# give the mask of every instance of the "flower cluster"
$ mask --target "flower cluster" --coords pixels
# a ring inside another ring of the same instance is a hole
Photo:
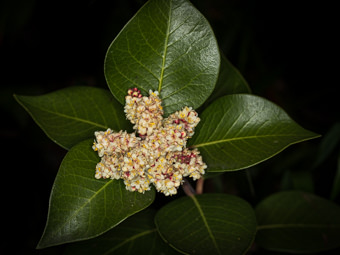
[[[127,190],[136,191],[143,193],[150,188],[151,182],[158,191],[163,193],[168,196],[177,193],[177,189],[183,182],[183,178],[187,176],[191,177],[195,180],[200,178],[204,174],[206,166],[201,157],[197,149],[189,150],[186,146],[187,139],[193,136],[194,129],[200,120],[197,113],[190,107],[184,107],[183,109],[172,114],[167,118],[163,119],[163,110],[159,96],[157,91],[153,92],[149,90],[149,97],[142,96],[138,88],[128,90],[126,98],[125,112],[127,118],[131,121],[137,134],[134,133],[130,134],[125,131],[113,132],[110,128],[106,131],[99,131],[95,132],[96,139],[92,147],[102,159],[97,165],[95,176],[97,179],[102,178],[123,179]]]

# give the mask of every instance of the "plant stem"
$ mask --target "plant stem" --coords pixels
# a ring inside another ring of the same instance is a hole
[[[201,194],[203,193],[204,179],[205,178],[201,178],[197,180],[196,185],[196,192],[197,194]]]
[[[190,197],[195,195],[196,193],[191,184],[184,178],[184,182],[182,186],[183,190],[187,196],[191,196]]]

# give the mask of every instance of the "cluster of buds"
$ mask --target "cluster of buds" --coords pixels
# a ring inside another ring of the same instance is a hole
[[[183,109],[172,114],[167,118],[163,119],[163,110],[160,99],[157,92],[149,91],[149,97],[142,96],[138,88],[128,89],[128,94],[125,99],[126,101],[125,110],[126,116],[134,126],[136,133],[129,134],[126,131],[114,132],[110,129],[103,131],[99,131],[95,132],[96,139],[92,147],[102,159],[97,165],[95,177],[100,178],[123,179],[127,190],[143,193],[150,189],[150,185],[153,184],[157,191],[161,192],[168,196],[177,193],[177,188],[184,182],[183,178],[188,176],[196,180],[200,178],[204,173],[207,166],[202,160],[197,149],[189,150],[186,146],[187,139],[193,136],[195,128],[200,120],[197,113],[190,107],[184,107]]]

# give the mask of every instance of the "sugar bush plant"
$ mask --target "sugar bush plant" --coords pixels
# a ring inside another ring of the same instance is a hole
[[[340,207],[333,202],[309,193],[298,191],[288,191],[276,193],[261,201],[254,207],[243,198],[225,193],[205,193],[202,188],[204,179],[227,172],[244,170],[274,156],[291,145],[318,137],[318,135],[303,128],[291,119],[282,109],[266,99],[253,95],[246,81],[221,53],[210,25],[198,10],[188,0],[149,0],[126,25],[110,45],[105,58],[104,71],[109,90],[92,87],[71,87],[40,96],[15,95],[16,100],[24,107],[49,138],[68,151],[61,164],[51,192],[47,223],[37,248],[42,249],[48,247],[68,243],[66,254],[244,254],[255,244],[265,249],[300,253],[317,252],[339,247],[340,225]],[[161,195],[168,199],[159,206],[154,206]],[[196,180],[197,190],[192,188]]]

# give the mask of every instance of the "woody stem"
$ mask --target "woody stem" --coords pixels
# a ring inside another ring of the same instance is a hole
[[[194,196],[196,193],[194,189],[188,181],[184,178],[185,181],[184,182],[182,186],[183,190],[187,196]]]
[[[202,178],[198,179],[196,183],[196,193],[198,194],[202,194],[203,192],[204,180],[203,176]]]

